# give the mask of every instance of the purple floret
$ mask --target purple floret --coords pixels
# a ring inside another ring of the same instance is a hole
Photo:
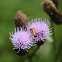
[[[41,21],[43,20],[39,18],[35,18],[34,21],[32,18],[31,22],[29,22],[27,26],[29,31],[31,28],[35,29],[35,31],[37,35],[36,39],[34,36],[35,41],[40,41],[40,40],[44,41],[49,35],[52,35],[51,31],[52,33],[51,27],[49,30],[50,25],[49,21],[45,19],[46,20]]]
[[[22,49],[23,50],[29,51],[27,50],[32,46],[33,46],[34,43],[30,32],[22,29],[19,31],[19,29],[17,29],[17,33],[15,28],[15,33],[13,34],[10,33],[10,39],[14,46],[14,49],[19,49],[19,51],[17,53]]]

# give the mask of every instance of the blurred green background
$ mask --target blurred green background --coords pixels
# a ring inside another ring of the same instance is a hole
[[[44,0],[0,0],[0,62],[25,62],[23,61],[28,62],[30,62],[28,60],[28,56],[26,55],[22,57],[22,56],[17,55],[13,49],[13,46],[10,40],[9,39],[9,32],[15,31],[14,30],[15,26],[14,21],[14,14],[19,10],[23,11],[26,15],[27,13],[28,18],[32,19],[33,18],[39,18],[39,17],[43,19],[45,19],[45,18],[49,20],[50,21],[51,21],[49,17],[44,11],[41,4],[43,1]],[[40,47],[36,53],[35,56],[32,57],[32,62],[61,62],[62,60],[62,53],[60,52],[62,52],[61,48],[62,48],[62,46],[60,46],[60,45],[62,41],[62,25],[56,25],[54,22],[53,25],[54,29],[53,27],[54,31],[54,37],[53,39],[53,35],[48,37],[46,40],[45,44]],[[62,11],[62,0],[59,0],[59,3],[58,8],[61,13]],[[32,52],[34,48],[35,48],[37,47],[33,47],[29,50]],[[57,54],[59,50],[59,53],[56,57],[56,52]]]

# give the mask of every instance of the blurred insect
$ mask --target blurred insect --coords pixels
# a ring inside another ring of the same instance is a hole
[[[32,31],[32,33],[36,39],[37,35],[34,28],[31,28],[30,31]]]

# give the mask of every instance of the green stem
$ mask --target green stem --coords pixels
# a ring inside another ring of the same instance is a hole
[[[32,62],[32,58],[36,53],[40,46],[38,46],[34,52],[30,55],[28,54],[29,61]]]
[[[31,59],[34,55],[35,55],[40,46],[39,45],[31,55],[29,55]]]
[[[58,52],[57,51],[56,58],[56,62],[57,62],[61,53],[62,47],[62,41],[61,41]]]

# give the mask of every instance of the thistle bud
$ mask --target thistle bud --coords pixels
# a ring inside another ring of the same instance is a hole
[[[52,21],[56,23],[57,24],[62,24],[62,13],[58,12],[60,11],[58,10],[53,2],[54,1],[49,0],[45,0],[43,3],[43,8],[46,13],[51,17]]]
[[[19,11],[15,14],[14,19],[16,27],[21,27],[19,26],[23,27],[27,27],[26,26],[27,17],[26,14],[25,14],[20,11]]]

